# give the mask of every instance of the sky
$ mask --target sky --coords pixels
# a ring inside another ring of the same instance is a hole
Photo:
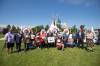
[[[63,24],[64,21],[65,22],[66,22],[68,26],[72,26],[74,25],[78,26],[82,24],[86,25],[86,27],[90,27],[92,26],[96,28],[100,28],[100,0],[0,0],[0,25],[3,26],[1,25],[6,25],[11,24],[9,25],[24,26],[29,26],[44,25],[48,25],[46,24],[50,25],[54,16],[59,17],[59,18]]]

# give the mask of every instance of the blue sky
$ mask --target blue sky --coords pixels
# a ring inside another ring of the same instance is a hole
[[[60,16],[59,17],[62,22],[68,22],[66,23],[70,26],[74,25],[74,24],[78,26],[82,24],[85,24],[87,27],[92,26],[96,27],[100,27],[100,0],[0,0],[0,23],[1,25],[5,25],[9,24],[14,25],[12,24],[19,26],[25,25],[26,26],[44,25],[48,24],[50,25],[50,24],[52,20],[52,17],[56,15],[56,16]]]

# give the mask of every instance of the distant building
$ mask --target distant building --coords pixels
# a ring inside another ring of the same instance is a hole
[[[4,28],[2,27],[0,27],[0,33],[2,33]]]

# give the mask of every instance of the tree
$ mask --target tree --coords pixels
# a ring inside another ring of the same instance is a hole
[[[3,28],[3,29],[2,33],[5,34],[8,32],[8,28]]]
[[[56,22],[57,27],[61,30],[62,30],[61,25],[61,20],[58,18]]]
[[[21,30],[19,27],[16,27],[16,30],[17,32]]]
[[[40,30],[45,28],[44,27],[43,25],[40,25],[32,28],[33,32],[35,32],[36,33],[42,31]]]
[[[36,32],[36,27],[33,27],[32,30],[35,34]]]
[[[57,22],[57,24],[61,24],[61,21],[58,17]]]
[[[5,34],[11,29],[11,25],[7,25],[5,29],[4,27],[2,33]]]
[[[8,30],[12,28],[10,27],[12,26],[8,25],[6,27]]]
[[[46,32],[49,28],[49,25],[46,25],[45,28]]]
[[[13,24],[12,28],[12,32],[17,33],[17,30],[15,26]]]
[[[71,31],[72,33],[76,33],[77,31],[76,25],[74,25],[73,27],[72,25]]]

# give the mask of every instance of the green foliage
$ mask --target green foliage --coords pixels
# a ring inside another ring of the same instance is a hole
[[[12,29],[13,34],[14,33],[17,33],[17,30],[15,26],[13,24]]]
[[[71,31],[72,33],[76,33],[77,31],[76,25],[74,25],[73,27],[72,25]]]
[[[61,26],[61,20],[58,18],[56,22],[57,27],[60,29],[61,32],[63,30]]]
[[[2,34],[0,34],[0,38],[4,38],[4,35]]]
[[[16,25],[10,26],[12,25],[7,25],[6,28],[3,29],[3,34],[7,33],[9,30],[9,29],[13,29],[12,30],[13,33],[17,33],[20,29],[21,28],[14,26]]]
[[[7,25],[6,27],[8,30],[11,29],[11,25]]]
[[[46,25],[45,28],[46,32],[49,28],[49,25]]]
[[[40,26],[36,26],[31,29],[36,33],[42,31],[40,30],[45,28],[44,27],[43,25],[38,25]]]

